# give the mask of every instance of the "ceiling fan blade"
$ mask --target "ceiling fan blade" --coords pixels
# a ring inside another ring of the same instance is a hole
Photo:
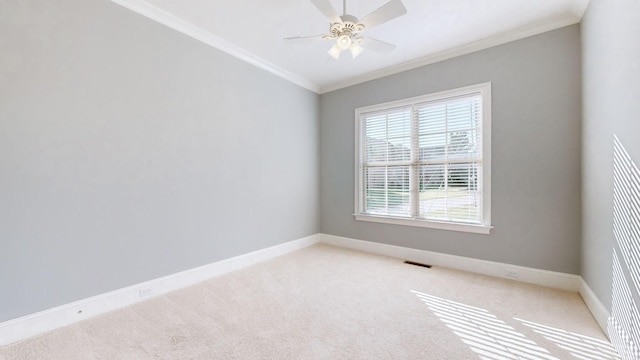
[[[329,0],[310,0],[318,9],[323,14],[324,14],[331,23],[343,23],[338,13],[335,9],[331,4]]]
[[[396,47],[395,45],[379,40],[373,38],[365,37],[360,43],[361,47],[380,53],[389,53],[393,51]]]
[[[405,14],[407,10],[404,6],[401,0],[391,0],[386,4],[375,10],[371,13],[364,17],[360,23],[364,25],[366,29],[370,29],[376,26],[386,22],[394,19],[400,16]]]
[[[293,37],[289,37],[282,39],[290,43],[305,43],[317,41],[321,40],[325,40],[324,35],[317,35],[313,36],[307,36],[303,37],[297,36]]]

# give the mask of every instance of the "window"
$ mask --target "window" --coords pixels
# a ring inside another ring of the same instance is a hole
[[[490,125],[491,83],[486,83],[409,99],[356,109],[356,184],[355,217],[360,220],[473,232],[489,234],[490,227]]]

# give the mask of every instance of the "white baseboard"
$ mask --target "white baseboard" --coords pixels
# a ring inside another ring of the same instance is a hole
[[[585,303],[591,312],[594,318],[600,327],[607,336],[609,336],[608,330],[608,320],[610,316],[609,312],[592,290],[584,280],[585,279],[580,278],[580,287],[579,292]]]
[[[483,260],[348,238],[325,234],[316,234],[311,236],[245,254],[117,290],[0,323],[0,347],[15,342],[101,314],[121,308],[175,290],[248,266],[321,242],[327,244],[385,256],[456,269],[567,290],[579,292],[601,328],[607,333],[608,312],[593,292],[580,276]]]
[[[387,256],[433,265],[440,266],[519,281],[566,290],[578,292],[580,288],[580,277],[575,275],[538,269],[489,261],[422,250],[348,238],[324,234],[319,234],[321,243]]]
[[[134,285],[42,311],[0,323],[0,346],[6,345],[101,314],[111,311],[163,294],[254,264],[318,243],[320,238],[318,234],[270,247],[181,272]]]
[[[608,336],[608,320],[610,316],[609,312],[586,283],[581,276],[489,261],[403,247],[324,234],[319,234],[319,241],[326,244],[387,256],[428,264],[456,269],[514,280],[576,292],[580,294],[592,315],[604,333]]]

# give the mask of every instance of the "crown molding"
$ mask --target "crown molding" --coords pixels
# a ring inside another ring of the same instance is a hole
[[[417,68],[449,59],[479,51],[574,24],[579,23],[588,5],[588,0],[576,0],[564,15],[531,24],[527,26],[505,33],[489,37],[393,66],[325,85],[319,85],[265,60],[177,16],[143,0],[110,0],[110,1],[211,46],[243,61],[284,79],[294,84],[318,94],[322,94],[345,88]]]
[[[307,80],[254,55],[247,51],[199,27],[194,25],[189,22],[143,0],[110,0],[110,1],[186,35],[191,37],[250,64],[282,78],[290,82],[313,92],[319,93],[319,86]]]
[[[363,83],[417,68],[449,59],[472,53],[532,36],[540,34],[578,23],[581,21],[581,14],[571,13],[539,22],[533,23],[527,26],[495,36],[489,37],[436,53],[417,59],[358,76],[342,81],[336,82],[325,86],[321,86],[319,93],[323,94]]]

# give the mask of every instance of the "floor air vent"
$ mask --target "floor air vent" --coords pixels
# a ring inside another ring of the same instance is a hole
[[[433,266],[431,265],[426,264],[410,261],[404,261],[405,264],[416,265],[414,266],[419,266],[427,268],[431,268]]]

